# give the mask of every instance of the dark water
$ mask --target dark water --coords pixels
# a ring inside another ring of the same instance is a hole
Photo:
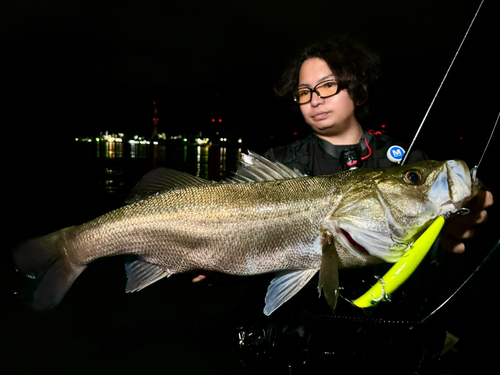
[[[0,333],[0,374],[77,374],[90,373],[125,374],[157,372],[172,374],[226,374],[245,373],[241,352],[238,348],[238,327],[261,315],[268,280],[260,278],[220,278],[210,286],[206,283],[193,284],[189,281],[193,275],[177,275],[157,283],[138,293],[124,294],[124,287],[126,282],[122,258],[98,260],[82,274],[59,306],[49,312],[37,313],[27,307],[22,293],[29,293],[31,285],[28,280],[15,274],[9,255],[10,249],[22,240],[87,221],[122,205],[129,191],[141,177],[155,167],[169,167],[212,180],[220,180],[234,170],[240,150],[238,146],[187,146],[182,143],[139,145],[74,142],[70,145],[47,145],[23,158],[13,158],[14,167],[4,174],[8,192],[4,194],[6,219],[4,237],[7,241],[1,264],[2,298]],[[445,323],[448,330],[460,338],[458,354],[449,355],[444,362],[458,374],[469,363],[483,370],[490,365],[499,346],[489,338],[500,334],[497,312],[500,281],[497,271],[498,253],[487,265],[481,274],[439,312],[437,319]],[[489,223],[478,230],[474,240],[468,244],[472,250],[458,256],[450,256],[445,259],[442,275],[435,284],[422,286],[437,301],[442,300],[468,276],[498,239],[498,208],[491,212]],[[289,374],[289,368],[285,366],[272,374]],[[27,154],[20,145],[18,152]]]
[[[141,293],[128,295],[124,293],[125,277],[122,259],[107,259],[92,265],[76,283],[61,305],[47,313],[35,313],[25,306],[21,292],[28,294],[31,286],[16,275],[6,250],[2,255],[3,306],[1,314],[0,373],[11,374],[119,373],[123,374],[146,373],[160,370],[164,373],[232,373],[240,365],[237,356],[238,340],[235,317],[248,288],[248,284],[237,281],[211,288],[206,284],[193,285],[188,276],[171,278],[170,282],[156,285]],[[75,142],[71,146],[48,144],[46,150],[40,144],[35,154],[20,147],[15,151],[30,155],[20,160],[25,170],[9,174],[16,181],[15,198],[8,210],[9,221],[5,234],[9,248],[23,240],[71,225],[82,223],[122,205],[128,193],[138,180],[153,168],[162,167],[174,168],[204,178],[218,181],[234,170],[239,153],[239,147],[195,146],[178,143],[141,145]]]

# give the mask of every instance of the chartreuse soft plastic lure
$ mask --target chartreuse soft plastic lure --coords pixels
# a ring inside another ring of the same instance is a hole
[[[440,215],[404,254],[399,261],[395,263],[387,273],[369,290],[365,294],[353,301],[353,304],[361,308],[371,307],[375,305],[397,289],[401,285],[403,284],[419,265],[433,244],[440,232],[446,220]]]

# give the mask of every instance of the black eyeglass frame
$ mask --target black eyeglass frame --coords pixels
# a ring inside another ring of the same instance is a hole
[[[301,105],[307,104],[311,102],[313,91],[317,94],[319,98],[325,99],[333,96],[338,94],[343,89],[347,88],[350,81],[325,81],[319,83],[313,88],[303,88],[293,91],[292,95],[295,103],[300,106]],[[321,96],[319,92],[315,89],[319,86],[330,82],[334,82],[337,83],[337,91],[333,94],[326,96]],[[307,102],[301,103],[298,102],[294,95],[295,92],[299,91],[305,89],[309,90],[310,95],[310,99]]]

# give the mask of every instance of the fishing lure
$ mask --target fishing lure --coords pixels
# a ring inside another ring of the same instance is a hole
[[[387,273],[382,277],[364,294],[350,303],[356,306],[362,308],[370,307],[376,305],[381,301],[386,301],[390,300],[389,295],[396,290],[407,280],[420,264],[438,237],[445,221],[445,217],[438,217],[412,246],[399,261],[395,263]],[[436,93],[433,98],[429,107],[401,163],[403,165],[412,148],[435,101],[438,95],[473,24],[485,0],[482,0],[450,65],[447,70],[443,79]],[[500,116],[500,112],[479,162],[475,167],[471,169],[471,177],[473,185],[478,185],[477,172],[495,131]],[[464,208],[458,213],[464,215],[470,212],[468,208]]]

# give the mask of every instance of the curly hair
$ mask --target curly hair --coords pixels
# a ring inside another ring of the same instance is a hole
[[[293,92],[297,90],[300,70],[304,61],[311,58],[319,58],[324,60],[332,71],[338,81],[347,83],[347,89],[350,97],[357,106],[355,112],[356,117],[360,122],[366,118],[369,114],[368,103],[369,92],[372,92],[374,83],[378,80],[380,73],[380,60],[378,55],[368,50],[360,44],[343,37],[339,37],[335,39],[317,42],[305,48],[292,60],[282,76],[282,80],[276,85],[274,89],[277,94],[282,97],[291,97]],[[293,108],[298,110],[299,106],[295,104]]]

